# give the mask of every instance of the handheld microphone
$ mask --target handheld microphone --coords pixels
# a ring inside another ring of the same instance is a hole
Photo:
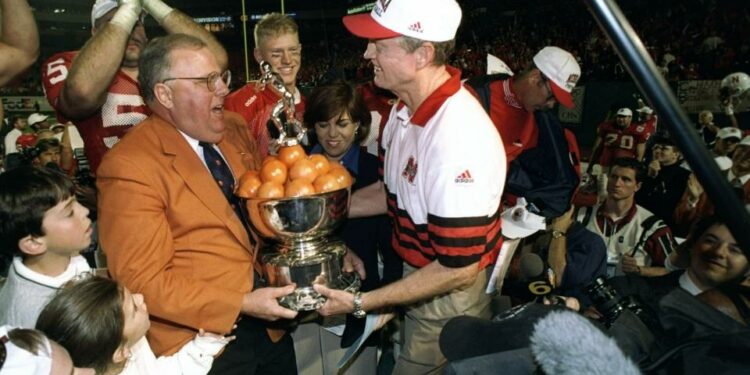
[[[551,294],[555,287],[555,277],[551,269],[545,266],[539,255],[532,253],[528,253],[521,257],[520,265],[522,285],[527,289],[522,293],[538,301]]]
[[[533,357],[546,374],[576,375],[581,374],[611,374],[614,368],[618,374],[630,375],[641,374],[636,365],[624,354],[615,341],[607,336],[583,317],[571,311],[556,311],[550,313],[536,323],[533,333],[530,338]]]

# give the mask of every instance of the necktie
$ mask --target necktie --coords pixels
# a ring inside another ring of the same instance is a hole
[[[223,158],[211,143],[199,142],[203,150],[204,159],[208,168],[224,195],[242,223],[248,233],[251,243],[254,244],[254,240],[250,232],[244,205],[238,197],[234,193],[234,178],[230,169]]]

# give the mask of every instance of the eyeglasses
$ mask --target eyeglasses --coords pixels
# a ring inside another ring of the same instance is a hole
[[[228,88],[231,82],[231,73],[228,69],[222,73],[214,72],[205,77],[173,77],[167,78],[162,80],[161,83],[165,83],[169,81],[176,80],[184,80],[205,81],[207,89],[211,92],[216,92],[219,88],[219,82],[223,82]]]

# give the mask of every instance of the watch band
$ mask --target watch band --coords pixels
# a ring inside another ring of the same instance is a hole
[[[566,232],[559,231],[557,230],[553,230],[552,233],[552,238],[555,239],[566,236]]]
[[[353,296],[354,298],[353,302],[354,306],[354,310],[351,314],[356,318],[363,318],[366,316],[366,312],[362,309],[362,305],[361,292],[357,291],[358,292],[355,292]]]

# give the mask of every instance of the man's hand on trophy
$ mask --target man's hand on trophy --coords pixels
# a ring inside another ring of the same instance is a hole
[[[329,316],[341,314],[347,314],[354,311],[354,297],[352,293],[337,289],[332,289],[320,284],[314,284],[313,288],[324,297],[327,298],[325,304],[317,310],[320,315],[325,316]]]
[[[278,298],[291,294],[296,289],[296,284],[291,284],[283,287],[266,287],[257,289],[244,295],[242,303],[241,310],[244,314],[270,321],[274,321],[280,319],[292,319],[296,317],[299,312],[282,307],[278,302]]]
[[[362,281],[366,278],[366,274],[364,264],[362,260],[355,254],[351,250],[347,250],[343,258],[343,271],[347,273],[356,272],[359,276]]]

